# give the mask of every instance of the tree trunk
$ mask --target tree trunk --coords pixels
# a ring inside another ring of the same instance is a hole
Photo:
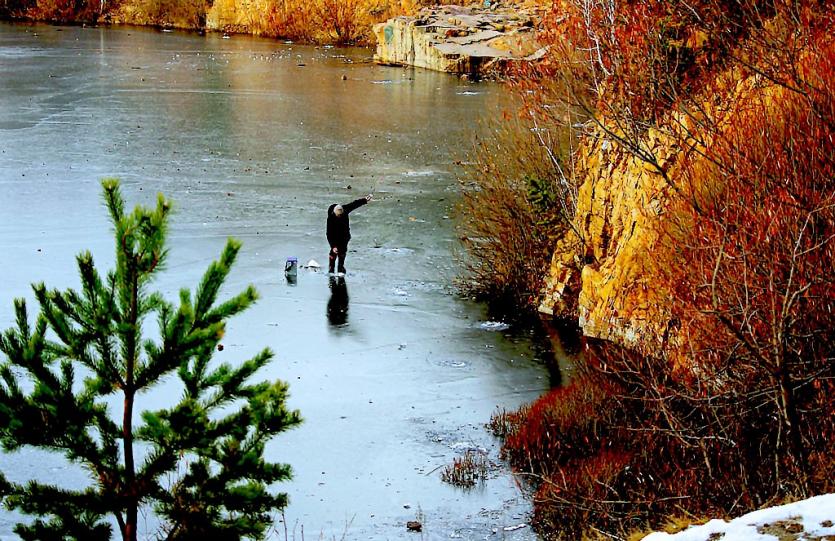
[[[130,279],[131,297],[128,320],[131,327],[126,338],[126,353],[124,401],[123,422],[123,447],[125,466],[125,494],[127,500],[124,541],[137,541],[137,524],[138,506],[137,493],[135,485],[135,470],[132,435],[132,412],[134,404],[135,391],[134,386],[134,374],[137,354],[136,347],[136,335],[138,327],[138,274],[133,268]]]

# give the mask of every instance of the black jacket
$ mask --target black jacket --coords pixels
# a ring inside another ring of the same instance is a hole
[[[335,204],[330,205],[327,212],[327,228],[326,232],[328,241],[331,246],[343,246],[347,244],[351,237],[350,232],[349,217],[349,213],[359,207],[368,203],[367,198],[360,198],[342,206],[344,211],[341,217],[337,217],[334,213]]]

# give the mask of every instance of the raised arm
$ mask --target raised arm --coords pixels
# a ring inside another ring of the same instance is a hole
[[[343,209],[345,213],[349,213],[357,208],[366,204],[371,200],[372,196],[371,194],[366,196],[355,200],[347,204],[342,205]]]

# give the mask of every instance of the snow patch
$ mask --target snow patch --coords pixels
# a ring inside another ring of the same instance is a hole
[[[725,541],[774,541],[776,537],[769,533],[775,528],[787,527],[797,529],[802,526],[803,533],[799,539],[824,538],[828,536],[835,536],[835,494],[826,494],[793,503],[752,512],[727,522],[719,519],[714,519],[703,525],[695,526],[674,534],[656,532],[644,537],[642,541],[706,541],[714,539]]]

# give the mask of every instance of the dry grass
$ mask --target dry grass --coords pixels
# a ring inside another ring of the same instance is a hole
[[[473,487],[477,483],[485,481],[487,477],[490,465],[488,460],[483,453],[471,450],[467,450],[463,456],[455,458],[452,464],[445,466],[441,473],[441,478],[443,481],[458,487],[467,488]]]

